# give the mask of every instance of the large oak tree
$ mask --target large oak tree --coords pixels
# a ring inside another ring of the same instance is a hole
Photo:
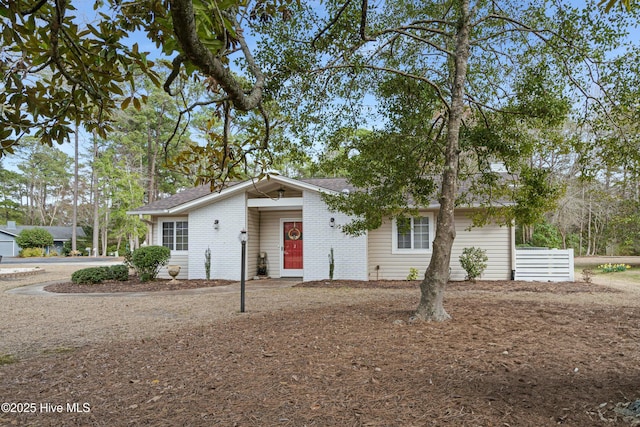
[[[434,197],[440,203],[429,265],[421,285],[421,299],[415,314],[421,319],[442,320],[450,318],[442,303],[451,263],[451,251],[455,236],[454,211],[461,202],[487,203],[491,213],[499,214],[506,223],[518,217],[533,223],[558,195],[546,171],[535,168],[529,160],[536,149],[554,140],[549,139],[577,101],[602,108],[605,104],[594,92],[607,50],[617,48],[628,23],[626,14],[605,16],[594,4],[578,10],[565,2],[460,0],[369,2],[368,1],[326,1],[323,8],[305,5],[293,13],[293,20],[269,27],[273,37],[263,43],[265,62],[271,64],[273,75],[279,77],[271,88],[294,114],[297,123],[305,123],[300,140],[329,140],[332,160],[363,191],[327,199],[334,207],[359,217],[344,229],[355,234],[378,227],[384,219],[413,215],[417,206],[429,206]],[[511,174],[519,176],[518,187],[511,187],[489,168],[489,163],[502,160]],[[495,209],[496,196],[509,196],[517,203],[509,208]],[[461,177],[470,182],[475,194],[460,192]],[[361,127],[369,128],[371,132],[358,132]]]

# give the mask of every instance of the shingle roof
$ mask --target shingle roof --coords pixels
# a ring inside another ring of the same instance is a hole
[[[350,184],[346,178],[311,178],[309,179],[299,179],[299,181],[315,186],[325,189],[337,192],[342,192],[343,190],[354,191],[355,187],[351,184]]]
[[[130,211],[132,213],[141,213],[167,210],[183,204],[211,194],[210,186],[206,185],[202,185],[196,187],[190,188],[168,197],[160,199],[148,204]]]
[[[15,228],[9,228],[8,225],[0,225],[0,232],[14,236],[18,235],[22,230],[26,229],[41,228],[47,230],[53,237],[54,241],[60,241],[71,240],[72,236],[72,232],[73,228],[66,226],[15,226]],[[85,237],[85,233],[81,227],[77,227],[77,237]]]
[[[135,214],[144,214],[148,212],[157,212],[171,209],[206,196],[210,195],[211,191],[209,185],[204,185],[196,187],[190,188],[173,195],[132,210],[128,213]],[[313,179],[298,179],[298,181],[327,190],[340,192],[346,189],[353,191],[354,187],[348,183],[345,178],[317,178]],[[230,188],[237,185],[241,182],[232,182],[225,188]]]
[[[211,195],[210,186],[204,185],[185,190],[176,194],[130,211],[128,213],[135,214],[156,213],[170,210],[186,203]],[[318,188],[318,190],[327,190],[339,193],[347,190],[351,192],[358,190],[345,178],[308,178],[304,179],[292,179],[296,181]],[[460,191],[467,191],[469,183],[464,182],[460,184]],[[227,189],[236,185],[241,184],[241,182],[233,182],[228,184]],[[437,204],[435,196],[432,203]],[[409,200],[410,204],[413,201]]]

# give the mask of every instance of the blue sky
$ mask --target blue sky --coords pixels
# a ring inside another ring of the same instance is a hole
[[[93,9],[94,2],[82,0],[73,0],[73,4],[77,7],[77,11],[74,13],[77,17],[78,24],[85,24],[95,21],[96,13]],[[130,44],[138,43],[140,50],[150,52],[150,59],[155,60],[160,56],[160,50],[141,33],[131,35]],[[19,160],[11,155],[2,159],[4,166],[13,169]],[[73,143],[66,143],[57,147],[71,156],[73,155]],[[636,26],[629,38],[635,44],[640,43],[640,32]],[[80,138],[82,147],[90,144],[90,140],[89,135],[82,133]],[[570,2],[579,7],[586,3],[582,0],[574,0]],[[103,9],[103,13],[110,14],[111,12]]]

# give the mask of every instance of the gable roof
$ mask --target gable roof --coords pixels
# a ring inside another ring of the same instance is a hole
[[[289,178],[279,175],[269,175],[268,178],[257,180],[253,179],[241,182],[231,182],[219,192],[211,192],[210,187],[206,185],[190,188],[174,195],[158,200],[146,205],[127,212],[129,214],[169,215],[182,213],[199,206],[223,199],[239,192],[246,191],[259,185],[264,185],[269,182],[277,183],[302,190],[333,193],[352,192],[358,190],[344,178],[317,178],[297,179]],[[460,191],[469,191],[470,181],[460,183]],[[436,208],[440,205],[435,198],[430,205],[424,208]],[[512,204],[507,201],[500,201],[501,204]],[[413,202],[410,197],[409,204]]]
[[[205,203],[218,199],[227,197],[240,191],[244,191],[254,186],[267,181],[267,179],[260,180],[249,180],[241,182],[231,182],[219,192],[211,192],[210,187],[206,185],[190,188],[176,194],[163,199],[158,200],[146,205],[127,212],[129,214],[170,214]],[[294,179],[276,175],[271,175],[268,181],[275,182],[305,190],[321,192],[340,192],[345,190],[352,191],[355,189],[345,178],[325,178],[303,179]]]
[[[27,229],[40,228],[49,232],[55,241],[62,241],[71,240],[73,228],[69,226],[17,226],[19,225],[9,227],[9,224],[5,225],[0,225],[0,233],[16,237],[21,231]],[[85,237],[85,233],[81,227],[77,227],[77,237]]]

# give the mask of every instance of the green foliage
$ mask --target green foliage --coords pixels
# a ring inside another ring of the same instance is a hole
[[[133,262],[132,260],[133,252],[128,249],[127,249],[124,254],[123,259],[124,257],[124,265],[132,269],[134,268]]]
[[[65,241],[64,243],[63,241],[62,254],[64,256],[69,256],[72,250],[72,245],[71,241]]]
[[[329,276],[330,280],[333,280],[334,275],[335,263],[334,255],[334,251],[333,246],[330,250],[328,257],[329,257]]]
[[[91,267],[75,271],[72,275],[71,279],[73,283],[80,284],[94,284],[101,283],[106,280],[123,281],[129,280],[128,267],[124,265],[115,265],[111,266]]]
[[[64,7],[50,2],[40,2],[32,4],[10,2],[3,6],[3,18],[0,22],[0,42],[5,53],[0,60],[0,68],[4,70],[0,100],[5,108],[0,120],[0,157],[6,152],[12,153],[14,143],[29,134],[33,134],[44,144],[51,145],[69,140],[74,131],[73,123],[82,123],[89,132],[94,131],[103,136],[109,128],[108,120],[110,112],[115,109],[128,88],[134,95],[124,99],[131,99],[139,105],[142,97],[136,93],[133,78],[136,73],[145,73],[152,78],[158,79],[150,68],[153,64],[136,45],[127,48],[125,40],[130,34],[108,15],[101,15],[102,19],[87,26],[81,24],[73,4],[67,3]]]
[[[142,282],[156,279],[161,267],[167,265],[170,259],[170,249],[163,246],[145,246],[134,251],[130,260]]]
[[[631,8],[631,0],[601,0],[598,2],[598,6],[604,6],[606,12],[610,12],[613,7],[617,4],[619,4],[624,10],[629,11]]]
[[[110,266],[108,270],[108,274],[109,280],[124,281],[129,280],[129,268],[125,265],[122,264]]]
[[[607,263],[598,266],[598,269],[603,273],[622,272],[632,268],[630,265],[622,264],[617,264]]]
[[[22,248],[44,248],[53,245],[53,236],[46,230],[42,228],[32,228],[28,229],[23,229],[16,237],[16,243]]]
[[[19,255],[19,257],[25,258],[34,257],[44,257],[45,255],[44,249],[40,248],[34,248],[27,248],[20,250]]]
[[[475,281],[478,276],[479,278],[487,267],[488,256],[486,255],[486,251],[480,248],[473,247],[463,248],[462,254],[459,258],[460,263],[467,274],[467,280]]]
[[[557,228],[551,224],[544,222],[544,223],[535,225],[534,232],[531,240],[530,245],[535,247],[560,248],[562,247],[562,240]]]
[[[519,184],[516,190],[514,197],[516,204],[512,209],[513,217],[518,225],[531,225],[543,222],[545,213],[552,210],[562,193],[560,186],[552,181],[550,171],[543,169],[536,169],[524,167],[520,175]]]
[[[95,284],[100,283],[107,279],[107,274],[106,270],[102,267],[92,267],[83,269],[74,272],[71,277],[72,282],[78,284]]]
[[[413,267],[412,266],[409,270],[409,275],[408,273],[407,280],[409,281],[413,281],[418,279],[418,276],[419,272],[417,268]]]
[[[209,247],[205,250],[205,264],[204,262],[206,278],[208,280],[210,279],[211,267],[211,251]]]

